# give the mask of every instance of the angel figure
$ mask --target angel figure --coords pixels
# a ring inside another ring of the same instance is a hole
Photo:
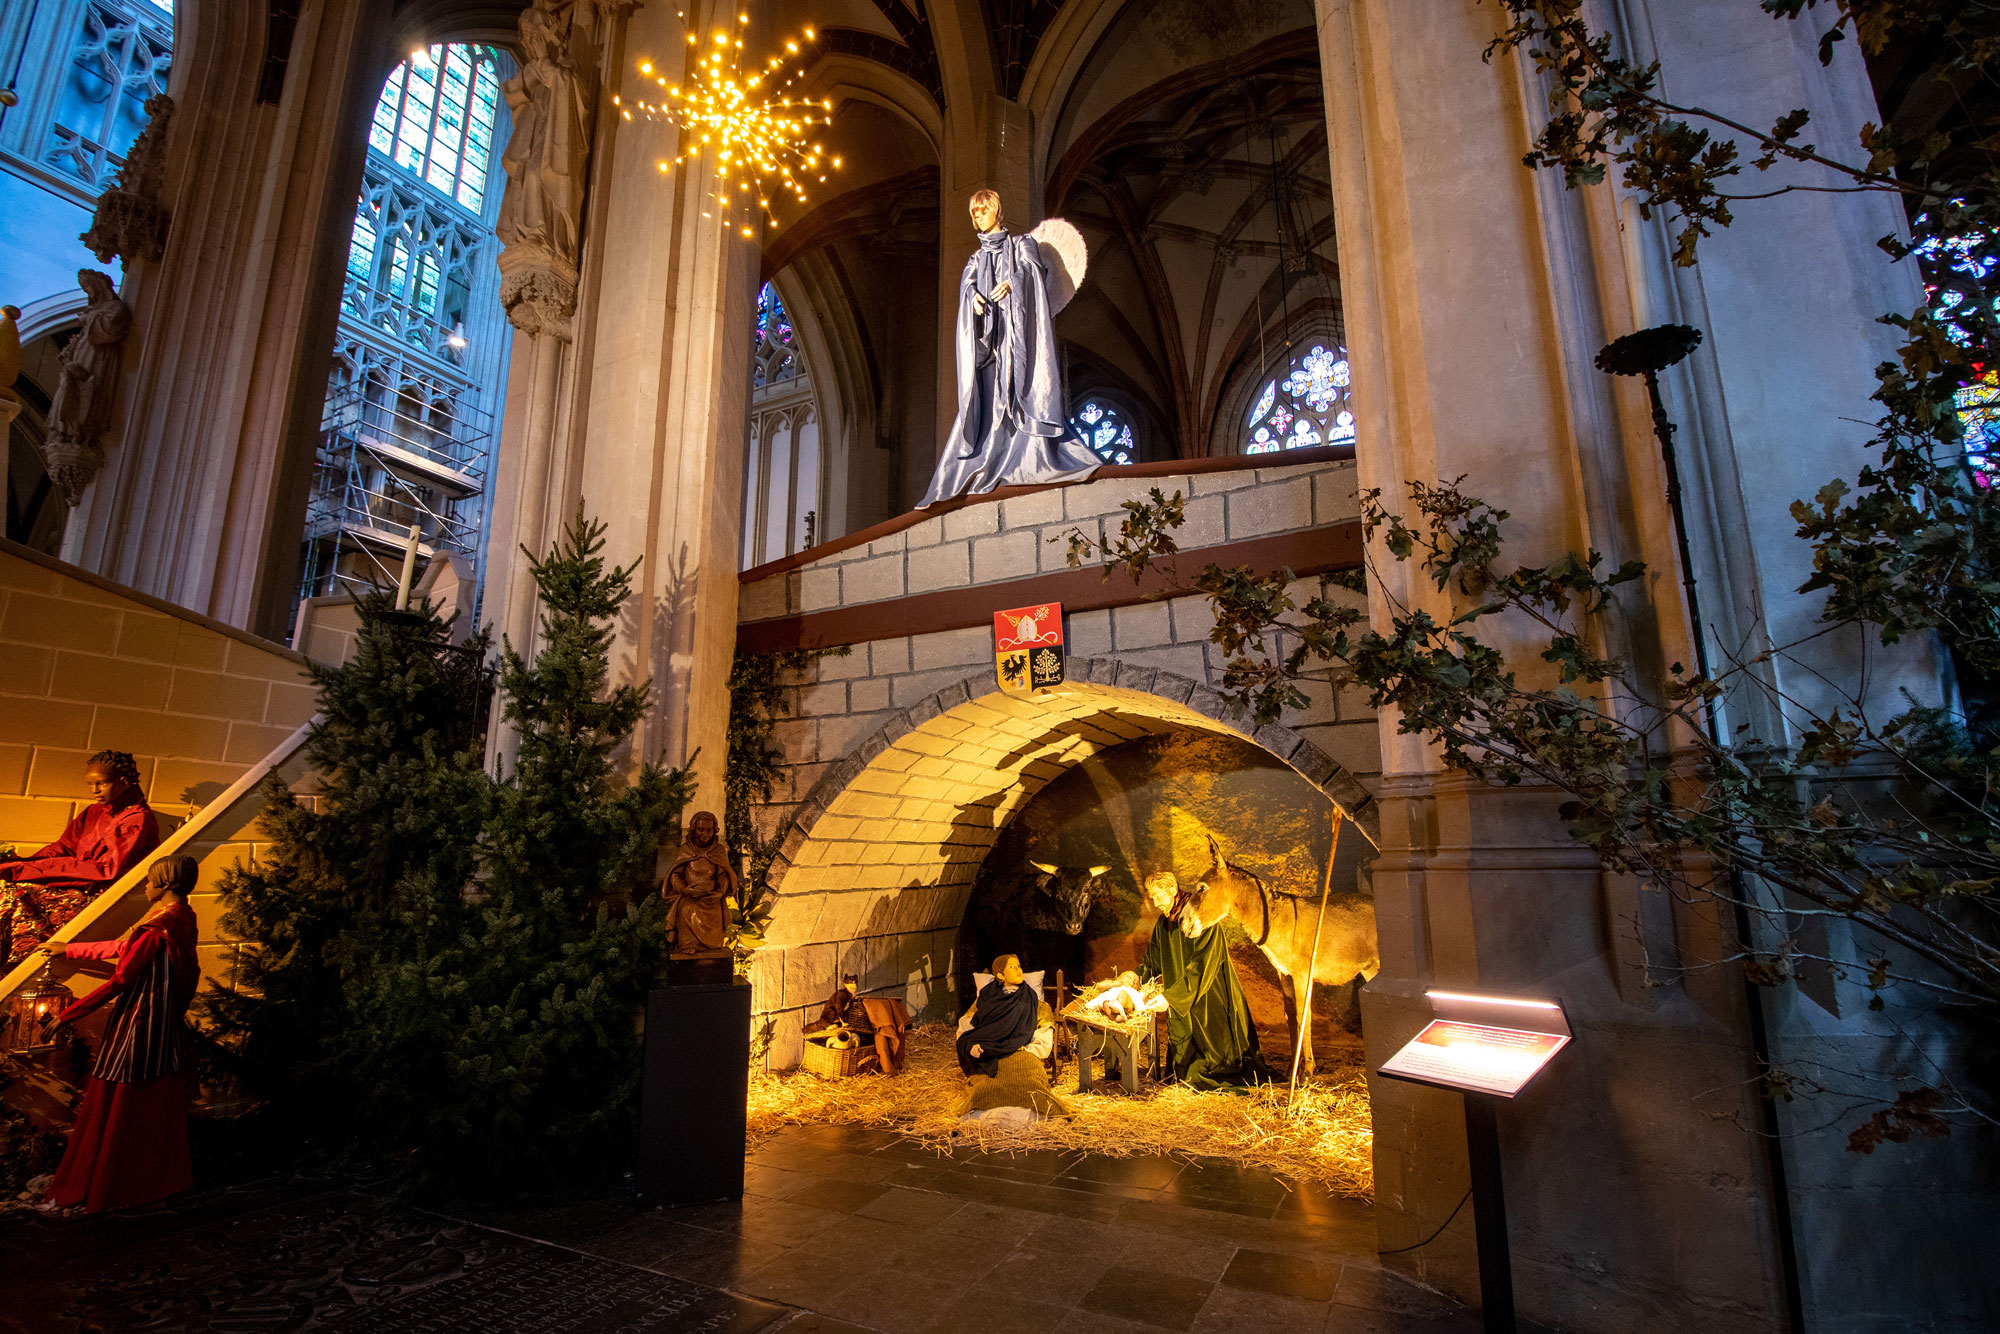
[[[1002,485],[1040,485],[1081,481],[1103,464],[1069,429],[1052,320],[1083,277],[1083,240],[1068,223],[1052,218],[1026,236],[1013,236],[1004,228],[999,197],[991,190],[974,193],[969,210],[980,240],[962,275],[955,342],[959,410],[933,479],[918,509],[961,495],[986,493]]]

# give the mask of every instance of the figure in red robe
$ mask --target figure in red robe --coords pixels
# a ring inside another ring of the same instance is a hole
[[[12,881],[11,939],[0,939],[10,961],[19,958],[50,937],[98,894],[160,843],[158,820],[143,797],[136,760],[128,753],[104,749],[91,757],[85,771],[85,785],[94,800],[68,824],[58,840],[28,857],[0,861],[0,881]],[[0,907],[0,921],[9,915]]]
[[[193,1180],[187,1121],[188,1079],[192,1064],[192,1040],[184,1016],[199,983],[196,920],[186,901],[199,870],[193,858],[168,855],[150,867],[146,888],[149,913],[121,940],[69,944],[62,949],[66,958],[116,958],[117,968],[110,980],[60,1013],[56,1027],[67,1026],[109,1002],[111,1012],[69,1142],[48,1194],[49,1204],[59,1207],[83,1206],[87,1212],[149,1204],[190,1188]]]

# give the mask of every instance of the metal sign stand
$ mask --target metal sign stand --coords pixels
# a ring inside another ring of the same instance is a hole
[[[1379,1075],[1459,1092],[1462,1096],[1479,1271],[1483,1327],[1487,1334],[1516,1334],[1517,1327],[1497,1119],[1499,1104],[1516,1096],[1571,1041],[1571,1031],[1559,1003],[1511,996],[1481,995],[1432,989],[1425,992],[1437,1017],[1377,1069]]]
[[[1468,1091],[1463,1096],[1480,1283],[1483,1326],[1487,1334],[1516,1334],[1517,1329],[1497,1124],[1497,1098]]]

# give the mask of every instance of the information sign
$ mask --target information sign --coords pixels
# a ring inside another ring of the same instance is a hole
[[[1570,1039],[1567,1035],[1435,1018],[1414,1038],[1379,1068],[1382,1074],[1467,1091],[1514,1097]]]
[[[1553,1001],[1432,989],[1424,993],[1433,1006],[1434,1019],[1378,1069],[1384,1075],[1466,1092],[1513,1098],[1570,1042],[1571,1033],[1561,1007]]]
[[[996,669],[1001,690],[1011,693],[1028,693],[1036,689],[1061,684],[1065,678],[1061,603],[1052,602],[994,613]]]

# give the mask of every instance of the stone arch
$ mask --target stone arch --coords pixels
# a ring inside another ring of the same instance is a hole
[[[782,828],[769,879],[778,896],[767,940],[753,970],[758,1013],[778,1018],[770,1060],[781,1067],[795,1061],[799,1018],[828,995],[839,970],[857,971],[867,988],[907,987],[913,1009],[937,1015],[951,983],[950,946],[981,863],[1008,820],[1049,782],[1098,751],[1145,736],[1190,731],[1231,734],[1257,745],[1320,788],[1376,841],[1377,817],[1372,796],[1355,777],[1295,729],[1274,725],[1246,729],[1230,719],[1223,697],[1188,677],[1107,657],[1071,658],[1066,684],[1030,699],[998,692],[988,671],[973,673],[891,715],[828,769]]]

